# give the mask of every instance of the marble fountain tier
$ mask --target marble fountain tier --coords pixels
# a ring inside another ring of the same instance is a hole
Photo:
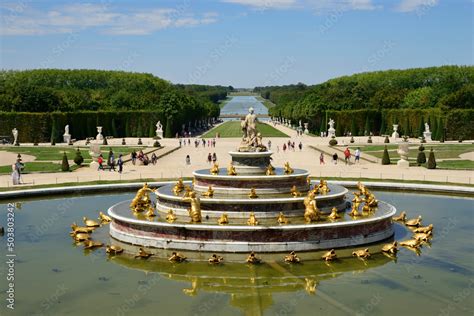
[[[314,198],[321,217],[315,221],[305,222],[305,199],[313,189],[310,185],[318,183],[309,181],[309,173],[301,169],[275,168],[271,175],[267,175],[272,153],[266,150],[251,152],[230,152],[232,163],[228,168],[219,168],[215,165],[212,169],[195,170],[193,181],[165,185],[153,191],[156,195],[156,202],[152,211],[156,211],[156,216],[150,218],[150,212],[135,212],[130,209],[130,201],[124,201],[113,206],[107,211],[111,218],[110,235],[115,239],[125,243],[153,248],[213,252],[273,252],[310,251],[337,248],[351,247],[378,242],[392,237],[394,233],[392,217],[397,210],[391,205],[382,201],[366,212],[362,212],[363,204],[357,203],[357,208],[361,215],[356,217],[350,216],[351,202],[346,200],[347,189],[337,184],[327,184],[329,192],[317,194]],[[191,220],[189,208],[191,203],[183,198],[191,193],[195,194],[195,200],[199,205],[200,220]],[[331,220],[329,215],[335,207],[341,218]],[[222,225],[217,223],[224,213],[229,221]],[[278,223],[277,218],[281,212],[288,223]],[[249,219],[253,214],[258,222],[249,224]],[[176,220],[166,220],[171,210]],[[248,197],[253,189],[257,197]],[[213,191],[209,198],[209,190]],[[148,199],[146,193],[143,198]],[[181,186],[181,190],[175,189]]]

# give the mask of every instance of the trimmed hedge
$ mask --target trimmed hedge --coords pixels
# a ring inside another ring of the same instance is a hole
[[[104,112],[100,111],[68,112],[37,113],[21,112],[0,112],[0,135],[11,135],[11,130],[16,127],[19,132],[18,140],[23,143],[28,142],[54,142],[59,143],[63,141],[64,126],[69,124],[70,128],[70,133],[74,139],[84,139],[88,137],[95,137],[97,134],[96,126],[103,126],[103,135],[116,138],[133,137],[150,137],[150,129],[154,131],[156,122],[160,120],[164,125],[168,125],[164,115],[156,111],[146,110],[138,110],[136,111],[110,111]],[[178,127],[187,122],[176,118],[165,129],[170,132],[168,136],[173,136],[178,131]],[[195,119],[199,118],[196,113]],[[191,123],[192,128],[195,122]],[[187,116],[191,115],[187,112]]]

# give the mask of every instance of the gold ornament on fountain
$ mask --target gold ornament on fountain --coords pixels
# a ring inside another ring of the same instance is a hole
[[[392,242],[394,243],[389,243],[382,246],[381,251],[387,253],[394,255],[398,252],[398,246],[397,241]]]
[[[209,263],[212,264],[220,264],[224,259],[224,258],[215,254],[213,254],[208,260]]]
[[[277,218],[277,222],[281,225],[290,223],[289,222],[289,221],[282,212],[280,212]]]
[[[182,192],[185,188],[185,186],[182,178],[179,178],[177,182],[174,186],[173,188],[173,192],[176,196],[177,195]]]
[[[307,196],[305,197],[304,201],[305,209],[304,216],[306,223],[311,223],[312,221],[316,221],[320,219],[320,214],[319,209],[318,209],[316,204],[315,195],[313,191],[309,191]]]
[[[98,219],[103,223],[108,223],[112,221],[112,218],[100,211],[99,214],[99,215]]]
[[[432,232],[430,231],[427,233],[416,233],[413,235],[413,239],[417,240],[421,242],[426,243],[430,242],[430,241],[432,237]]]
[[[84,240],[84,249],[91,249],[98,248],[103,246],[103,243],[101,242],[94,241],[90,240],[86,240],[85,242]]]
[[[232,162],[230,162],[228,167],[227,170],[227,174],[233,176],[237,175],[237,173],[235,167]]]
[[[76,226],[78,225],[74,222],[71,226],[72,232],[70,233],[71,235],[79,233],[84,233],[88,234],[93,232],[95,228],[96,227],[92,227]]]
[[[146,217],[154,217],[157,215],[154,212],[154,208],[151,206],[150,206],[145,214]]]
[[[398,216],[394,216],[391,218],[395,221],[399,221],[404,223],[406,221],[406,217],[407,215],[405,211],[402,211]]]
[[[367,190],[365,186],[360,182],[357,183],[357,188],[359,189],[360,193],[360,194],[365,196],[367,194]]]
[[[352,256],[356,256],[361,259],[368,259],[371,255],[368,248],[364,249],[357,250],[352,252]]]
[[[319,193],[323,194],[327,194],[326,193],[330,192],[330,190],[329,188],[326,180],[321,179],[319,185],[318,184],[318,189]]]
[[[152,257],[152,253],[148,252],[141,247],[140,246],[138,254],[134,256],[135,258],[148,259],[151,255]]]
[[[85,233],[74,233],[72,236],[76,242],[79,242],[88,240],[92,237],[89,234]]]
[[[352,201],[353,203],[357,203],[359,206],[364,200],[360,197],[360,193],[358,192],[353,192],[354,197]]]
[[[106,245],[106,253],[112,255],[119,254],[123,252],[123,248],[119,247],[121,246],[113,245]]]
[[[248,197],[252,199],[253,198],[258,198],[258,194],[257,196],[255,188],[251,188],[250,190],[250,194],[249,192]]]
[[[218,220],[218,224],[221,225],[225,225],[229,223],[228,216],[226,213],[223,213]]]
[[[172,256],[167,259],[171,262],[178,263],[184,262],[187,258],[183,255],[177,252],[172,252]]]
[[[219,174],[219,165],[216,163],[215,162],[211,168],[210,167],[210,172],[212,175],[216,175]]]
[[[430,225],[422,227],[419,227],[414,230],[414,233],[426,233],[430,232],[432,233],[433,228],[433,224],[430,224]]]
[[[363,215],[358,212],[358,207],[357,203],[353,203],[352,205],[351,212],[348,214],[353,217],[359,217]]]
[[[311,186],[311,180],[310,176],[307,176],[306,181],[307,181],[307,185],[310,186]]]
[[[246,260],[247,263],[253,264],[257,264],[261,262],[261,259],[257,257],[253,251],[249,254],[249,255]]]
[[[202,193],[202,196],[205,197],[212,198],[214,194],[214,191],[211,185],[210,186],[209,184],[208,189],[206,192]]]
[[[173,210],[169,209],[171,210],[168,210],[166,218],[166,221],[170,223],[174,222],[177,218],[173,211]]]
[[[331,214],[327,217],[332,220],[340,219],[341,217],[338,213],[338,211],[336,207],[333,207],[331,210]]]
[[[266,169],[266,175],[269,176],[271,175],[275,175],[275,168],[270,164],[269,164]]]
[[[83,217],[83,221],[86,226],[89,227],[100,227],[100,223],[97,223],[99,222],[86,218],[88,217]]]
[[[290,190],[291,195],[294,197],[298,197],[302,196],[302,193],[298,191],[296,185],[293,185],[291,189]]]
[[[365,196],[365,202],[369,207],[374,208],[378,206],[378,201],[373,194],[367,191],[366,195]]]
[[[192,222],[201,222],[202,218],[201,214],[200,199],[200,198],[196,196],[196,192],[192,191],[189,197],[184,197],[181,199],[185,202],[190,202],[191,206],[191,207],[188,211],[189,215],[191,218]]]
[[[258,220],[257,220],[255,215],[254,212],[250,212],[250,214],[249,218],[247,222],[248,225],[255,226],[259,224]]]
[[[191,192],[194,190],[190,187],[192,186],[186,185],[185,185],[184,189],[185,191],[183,195],[183,197],[189,197]]]
[[[290,254],[284,257],[284,261],[288,263],[300,263],[300,259],[293,250]]]
[[[152,189],[148,187],[147,183],[145,183],[142,188],[139,189],[135,197],[132,201],[130,205],[131,210],[135,212],[140,212],[147,211],[151,206],[152,208],[152,202],[148,193],[156,191],[155,189]]]
[[[421,225],[422,217],[423,216],[418,216],[417,218],[408,220],[405,221],[405,225],[408,226],[417,227]]]
[[[335,260],[337,259],[337,255],[334,249],[332,249],[324,254],[323,253],[322,259],[326,261],[326,262]]]
[[[289,162],[285,162],[284,167],[284,173],[287,174],[293,174],[294,172],[294,171],[290,166]]]
[[[420,240],[412,239],[408,240],[402,241],[401,240],[400,245],[403,246],[411,248],[417,248],[421,247],[421,243]]]

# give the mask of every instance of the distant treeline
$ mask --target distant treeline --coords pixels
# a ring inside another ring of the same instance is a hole
[[[336,78],[318,85],[308,86],[301,83],[287,86],[257,87],[253,90],[278,105],[269,111],[272,116],[289,118],[295,123],[300,120],[310,123],[310,130],[316,133],[327,130],[327,121],[329,117],[335,119],[338,136],[350,131],[354,135],[362,135],[371,132],[375,134],[389,134],[392,130],[392,124],[399,124],[402,133],[411,136],[421,136],[422,124],[427,121],[435,130],[434,137],[440,139],[445,131],[450,138],[474,138],[473,112],[474,108],[474,66],[444,66],[437,67],[370,72]],[[457,124],[452,124],[455,117]]]
[[[76,134],[72,137],[94,136],[96,132],[92,125],[110,126],[109,133],[115,136],[148,136],[153,125],[160,119],[164,126],[167,137],[173,136],[177,131],[181,131],[182,124],[186,124],[211,117],[218,117],[220,113],[219,100],[225,99],[228,92],[233,90],[233,87],[194,85],[174,85],[150,74],[125,72],[121,71],[40,69],[23,71],[0,71],[0,135],[10,135],[13,127],[26,126],[19,132],[23,142],[34,141],[35,136],[25,132],[28,126],[41,126],[41,129],[32,129],[40,134],[39,139],[43,139],[55,129],[63,128],[68,123]],[[120,115],[111,115],[114,113],[126,113],[125,116],[139,116],[138,121],[126,131],[124,126],[128,124]],[[64,115],[55,115],[51,113],[64,113]],[[111,133],[114,126],[117,133]],[[82,115],[85,119],[77,119]],[[147,113],[143,117],[141,113]]]

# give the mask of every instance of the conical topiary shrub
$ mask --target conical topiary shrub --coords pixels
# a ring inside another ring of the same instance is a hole
[[[429,154],[429,156],[427,166],[428,169],[436,169],[436,161],[434,153],[432,147]]]
[[[388,151],[387,146],[385,146],[382,159],[382,165],[390,165],[390,159]]]
[[[122,140],[122,145],[126,145],[126,142],[124,137]]]
[[[104,137],[103,140],[103,145],[108,145],[108,142],[106,137]]]
[[[332,146],[334,146],[338,144],[337,140],[336,139],[333,135],[330,141],[329,140],[329,145]]]
[[[84,160],[84,158],[83,158],[81,153],[79,149],[77,149],[76,154],[74,159],[74,163],[79,166],[81,166]]]
[[[373,142],[371,136],[369,136],[367,142],[368,143],[372,143]]]
[[[389,137],[387,136],[385,136],[384,143],[390,143]]]
[[[64,172],[71,170],[69,168],[68,158],[66,154],[66,153],[65,151],[62,159],[62,163],[61,170]]]
[[[352,138],[351,136],[350,143],[354,143],[355,141],[353,136]]]
[[[418,149],[419,150],[417,158],[417,163],[419,167],[422,164],[426,163],[426,156],[424,152],[425,149],[423,145],[420,145]]]

